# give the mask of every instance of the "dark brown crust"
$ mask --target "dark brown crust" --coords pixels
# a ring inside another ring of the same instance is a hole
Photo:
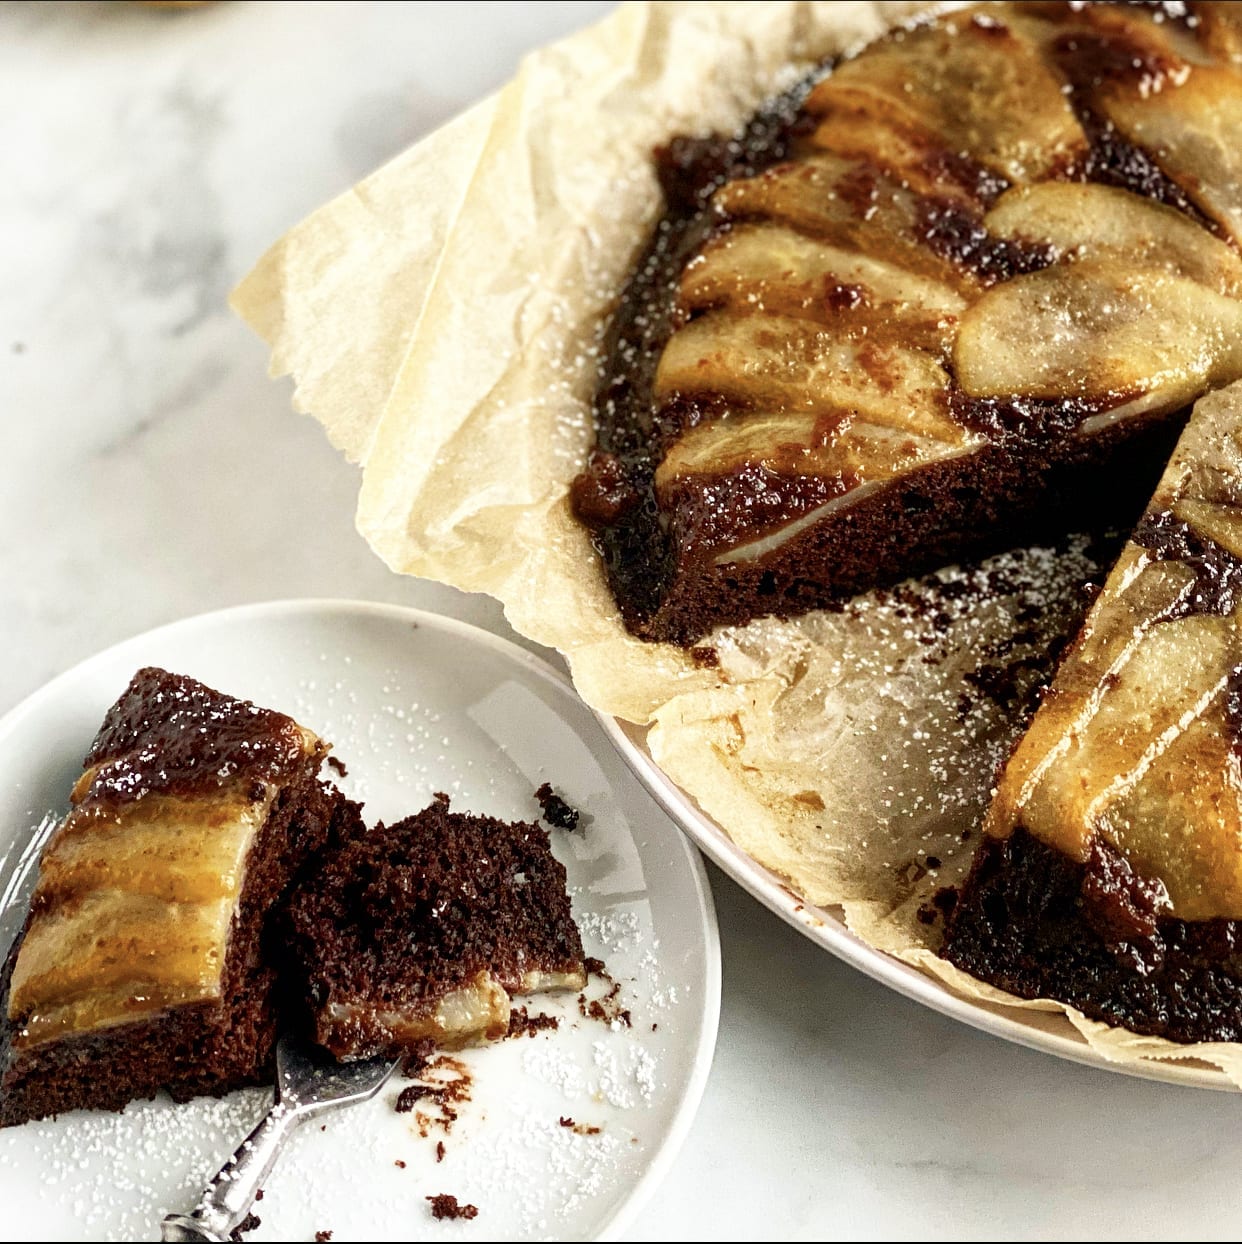
[[[942,955],[961,970],[1024,998],[1046,997],[1071,1004],[1091,1017],[1140,1033],[1183,1043],[1242,1040],[1242,922],[1220,919],[1190,922],[1160,916],[1162,888],[1135,874],[1123,856],[1100,842],[1087,863],[1079,863],[1020,828],[1007,839],[985,838],[949,917]]]
[[[290,903],[291,948],[310,986],[309,1006],[316,1014],[316,1038],[340,1058],[402,1053],[404,1046],[380,1023],[332,1021],[323,1008],[331,1001],[359,1007],[431,1013],[441,997],[489,970],[509,993],[519,992],[525,971],[581,972],[584,955],[566,891],[566,870],[552,855],[547,831],[537,824],[450,812],[447,797],[440,796],[425,811],[390,826],[380,825],[331,853]]]
[[[9,982],[22,937],[11,948],[0,983],[0,1126],[9,1126],[79,1108],[118,1110],[132,1100],[153,1097],[164,1088],[179,1102],[203,1094],[220,1095],[241,1086],[270,1081],[277,1015],[273,1003],[277,974],[270,948],[265,946],[269,916],[305,859],[321,848],[334,823],[339,834],[358,819],[359,807],[316,779],[317,758],[305,760],[303,774],[280,793],[252,848],[224,972],[223,1005],[199,1004],[96,1033],[57,1040],[22,1051],[13,1051],[7,1013]]]

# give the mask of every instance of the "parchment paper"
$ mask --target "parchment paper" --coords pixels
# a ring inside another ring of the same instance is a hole
[[[271,374],[294,376],[296,408],[317,417],[336,446],[363,468],[357,527],[391,568],[496,596],[516,630],[566,654],[579,693],[595,709],[650,726],[647,743],[656,762],[748,852],[812,903],[837,909],[864,940],[936,976],[963,995],[1009,1006],[1063,1011],[1098,1053],[1113,1061],[1202,1057],[1242,1086],[1242,1049],[1228,1045],[1179,1046],[1100,1025],[1055,1002],[1024,1002],[971,979],[935,956],[940,930],[927,901],[969,867],[978,819],[1054,635],[1081,611],[1080,582],[1097,568],[1084,544],[1015,554],[859,600],[847,611],[724,629],[711,638],[720,664],[707,668],[680,649],[637,641],[625,633],[586,534],[568,512],[567,489],[592,444],[590,409],[601,327],[661,206],[649,153],[673,134],[736,130],[762,101],[824,58],[849,50],[930,5],[915,3],[698,3],[629,3],[597,25],[528,57],[512,82],[303,221],[272,247],[234,293],[232,306],[271,345]]]

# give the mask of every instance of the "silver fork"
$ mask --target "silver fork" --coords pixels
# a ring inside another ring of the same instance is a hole
[[[272,1108],[207,1186],[197,1207],[189,1215],[171,1214],[162,1220],[163,1241],[227,1241],[250,1211],[260,1185],[271,1171],[286,1140],[299,1125],[327,1111],[373,1098],[401,1061],[378,1058],[343,1064],[311,1046],[285,1037],[278,1043],[276,1096]]]

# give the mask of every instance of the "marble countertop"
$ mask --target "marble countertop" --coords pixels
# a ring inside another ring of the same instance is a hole
[[[596,18],[608,4],[231,3],[175,13],[119,4],[9,3],[0,8],[0,114],[6,118],[0,173],[0,399],[6,444],[0,460],[0,625],[7,657],[0,669],[0,713],[57,673],[108,644],[169,620],[237,603],[297,595],[362,598],[427,607],[509,635],[495,602],[389,574],[352,529],[357,477],[310,420],[289,413],[289,384],[267,380],[264,348],[225,308],[226,292],[274,238],[314,207],[508,77],[524,51]],[[670,1174],[626,1233],[631,1240],[722,1238],[1222,1238],[1237,1234],[1242,1113],[1232,1096],[1142,1081],[1066,1063],[975,1032],[892,993],[813,946],[713,870],[723,946],[724,997],[715,1065],[698,1118]]]

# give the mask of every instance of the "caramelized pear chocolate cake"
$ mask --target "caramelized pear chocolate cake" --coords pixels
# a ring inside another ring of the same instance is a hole
[[[1200,401],[1145,515],[1137,526],[1026,733],[1005,768],[984,826],[985,836],[948,923],[944,953],[956,966],[1019,995],[1057,998],[1133,1031],[1188,1041],[1242,1041],[1242,629],[1242,385]]]
[[[278,1034],[306,1030],[341,1059],[413,1051],[426,1042],[452,1047],[507,1034],[511,995],[585,987],[585,961],[561,866],[541,826],[451,812],[443,795],[419,815],[368,831],[355,804],[317,775],[329,746],[291,718],[218,693],[192,679],[149,668],[140,671],[106,716],[71,796],[72,809],[55,830],[42,855],[28,918],[0,973],[0,1127],[81,1107],[115,1109],[165,1088],[178,1101],[269,1079]]]
[[[591,527],[627,628],[645,638],[691,644],[715,626],[770,614],[791,616],[954,559],[1139,514],[1196,397],[1242,375],[1242,9],[1228,4],[980,4],[892,34],[776,101],[735,138],[677,139],[657,154],[668,208],[622,297],[608,337],[606,368],[596,401],[597,447],[571,493],[576,514]]]
[[[270,912],[282,902],[300,866],[332,836],[346,836],[359,822],[358,807],[317,777],[328,745],[289,717],[219,693],[192,679],[149,667],[140,671],[107,714],[72,793],[72,807],[44,849],[27,920],[0,977],[0,1127],[81,1107],[115,1109],[165,1088],[177,1100],[222,1092],[267,1078],[277,1029],[277,969],[265,940]]]
[[[511,995],[586,987],[585,957],[566,891],[566,870],[552,854],[547,831],[536,824],[451,812],[445,795],[416,816],[360,834],[327,857],[291,903],[292,943],[307,982],[316,1040],[342,1059],[408,1053],[428,1040],[449,1048],[507,1034]]]

